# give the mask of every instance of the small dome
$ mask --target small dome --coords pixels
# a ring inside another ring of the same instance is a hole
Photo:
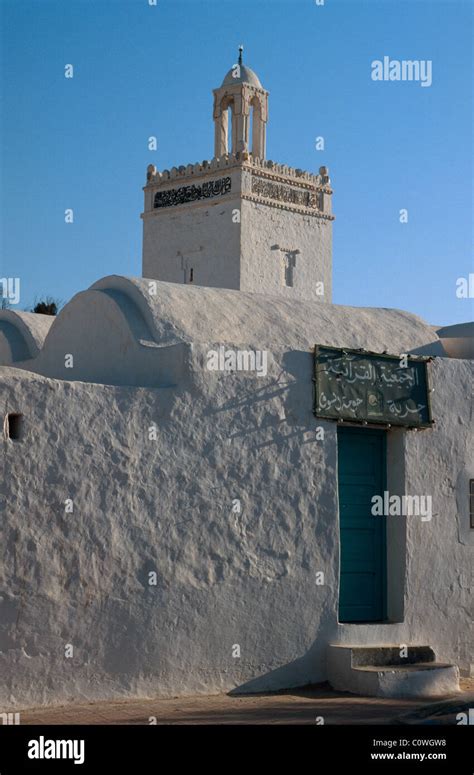
[[[240,63],[240,77],[234,77],[235,65],[231,68],[225,77],[222,86],[229,86],[238,83],[247,83],[261,89],[263,88],[258,77],[252,69]]]

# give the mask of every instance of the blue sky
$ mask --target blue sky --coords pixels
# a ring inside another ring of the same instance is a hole
[[[431,323],[443,325],[473,319],[473,301],[456,297],[456,280],[472,272],[472,5],[468,2],[429,0],[326,1],[321,7],[312,0],[160,0],[153,7],[145,0],[2,1],[1,237],[0,276],[21,277],[21,309],[47,294],[65,300],[107,274],[141,275],[142,187],[149,162],[162,169],[213,157],[212,92],[236,60],[238,44],[245,45],[244,62],[254,69],[270,93],[270,116],[267,135],[267,158],[312,171],[328,165],[334,190],[334,303],[394,307],[416,312]],[[432,61],[433,83],[429,88],[415,82],[372,82],[371,61],[384,58]],[[149,152],[146,140],[156,134],[159,149]],[[64,223],[64,210],[74,209],[74,224]],[[64,78],[64,66],[74,64],[74,79]],[[314,149],[317,136],[324,136],[325,151]],[[398,212],[408,209],[408,222],[401,225]]]

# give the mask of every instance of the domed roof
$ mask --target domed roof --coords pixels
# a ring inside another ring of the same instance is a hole
[[[114,275],[100,279],[88,289],[75,295],[53,320],[39,321],[37,314],[0,312],[0,364],[22,369],[54,379],[124,386],[146,387],[175,386],[191,378],[191,370],[197,368],[203,373],[199,352],[208,352],[211,344],[224,343],[228,346],[267,349],[277,364],[275,374],[287,372],[311,384],[311,356],[315,342],[333,347],[431,355],[449,358],[432,327],[416,315],[395,309],[350,307],[328,303],[226,289]],[[74,370],[65,367],[64,353],[68,352],[76,355]],[[28,331],[37,335],[36,345],[32,346]],[[151,281],[156,285],[154,294],[149,291]],[[195,345],[195,356],[191,355],[190,345]]]
[[[263,88],[258,77],[253,70],[243,64],[239,64],[240,70],[240,77],[234,77],[235,70],[238,65],[234,65],[228,72],[223,81],[222,86],[229,86],[238,83],[247,83],[261,89]]]

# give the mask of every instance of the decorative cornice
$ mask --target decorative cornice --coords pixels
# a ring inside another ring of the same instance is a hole
[[[289,185],[295,186],[299,188],[304,188],[309,190],[332,195],[333,191],[331,188],[325,185],[319,185],[315,183],[310,183],[300,177],[293,177],[289,175],[280,175],[273,172],[264,171],[260,168],[251,167],[246,164],[242,166],[249,171],[250,171],[253,176],[264,178]]]
[[[241,193],[240,198],[271,207],[279,209],[319,218],[324,220],[331,221],[335,220],[335,216],[314,208],[304,207],[285,202],[280,202],[276,200],[249,193]]]

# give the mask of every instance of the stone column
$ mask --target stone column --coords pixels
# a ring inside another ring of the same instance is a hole
[[[221,114],[215,120],[215,143],[214,156],[221,157],[228,153],[228,110],[226,109],[221,111]]]
[[[265,158],[265,126],[262,120],[261,114],[261,110],[259,106],[254,106],[253,111],[252,147],[252,155],[256,158]]]
[[[238,128],[239,130],[238,121],[239,117],[235,111],[235,103],[232,107],[232,146],[231,150],[234,155],[238,149]]]

